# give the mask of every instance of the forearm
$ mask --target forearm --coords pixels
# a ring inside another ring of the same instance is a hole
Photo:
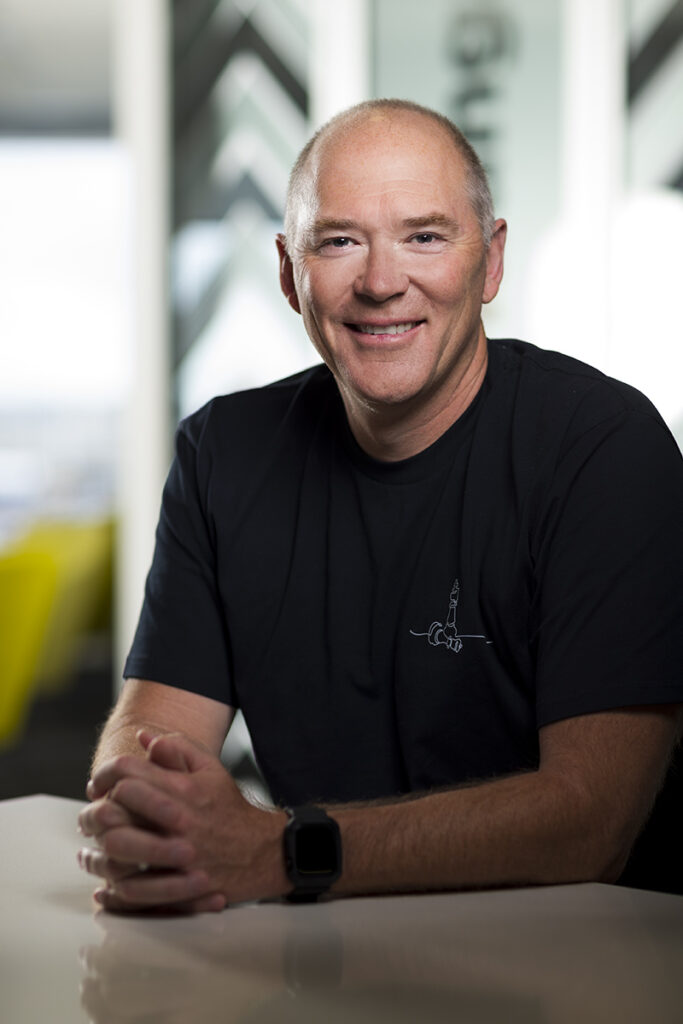
[[[155,734],[180,733],[201,744],[215,755],[219,754],[234,715],[234,709],[214,700],[184,690],[148,680],[129,679],[126,683],[118,701],[103,728],[93,760],[93,772],[111,758],[124,754],[144,756],[144,751],[135,738],[139,730],[144,729]]]
[[[675,707],[660,707],[605,712],[559,722],[540,730],[541,767],[535,771],[378,806],[352,806],[328,809],[341,825],[344,871],[334,890],[340,893],[466,888],[616,879],[622,871],[636,837],[647,819],[669,763],[678,728],[679,714]]]
[[[608,821],[601,821],[579,791],[572,792],[565,783],[535,771],[466,788],[433,793],[415,799],[376,806],[352,806],[328,809],[340,824],[345,863],[342,877],[333,889],[340,894],[364,892],[438,890],[614,879],[619,873],[622,851],[630,845],[629,837],[617,835]]]
[[[676,734],[678,712],[674,708],[606,712],[555,723],[539,730],[540,765],[539,770],[382,804],[327,806],[328,813],[339,822],[342,838],[342,875],[331,889],[336,895],[513,886],[616,879],[650,810],[666,769]],[[145,863],[167,868],[177,854],[177,840],[185,840],[186,876],[172,873],[173,892],[160,894],[156,874],[124,881],[117,898],[128,906],[182,902],[197,910],[197,900],[217,896],[225,903],[284,894],[290,887],[285,872],[283,841],[284,813],[265,812],[247,803],[216,757],[207,753],[207,747],[177,736],[153,740],[148,735],[149,760],[118,758],[103,767],[92,784],[93,794],[101,798],[81,815],[86,835],[106,835],[111,844],[86,868],[119,885],[121,864]],[[117,836],[112,816],[122,809],[153,824],[153,829],[137,827]],[[105,729],[101,751],[130,738],[122,717]],[[115,800],[103,799],[116,786]],[[200,877],[186,872],[191,867],[200,871]]]
[[[136,738],[139,730],[144,728],[149,729],[158,733],[171,731],[167,729],[161,729],[155,723],[144,720],[140,716],[121,712],[118,708],[114,708],[103,727],[92,759],[91,774],[109,760],[121,755],[145,756],[145,751]]]

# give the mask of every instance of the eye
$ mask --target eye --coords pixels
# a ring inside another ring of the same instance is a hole
[[[413,236],[412,240],[422,245],[425,245],[440,240],[439,236],[438,236],[432,232],[422,232]]]
[[[340,249],[350,247],[353,243],[349,237],[343,236],[339,236],[327,239],[323,242],[323,247],[330,247]]]

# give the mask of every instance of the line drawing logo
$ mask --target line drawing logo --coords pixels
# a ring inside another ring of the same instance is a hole
[[[418,636],[426,636],[430,645],[435,646],[443,645],[456,654],[460,653],[463,648],[463,639],[483,639],[488,644],[493,643],[481,634],[460,634],[457,627],[456,620],[460,589],[459,581],[456,577],[450,593],[447,619],[445,623],[438,621],[433,622],[427,632],[418,632],[410,630],[411,635]]]

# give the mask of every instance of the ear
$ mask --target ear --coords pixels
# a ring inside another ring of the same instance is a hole
[[[496,296],[503,276],[504,260],[504,251],[507,233],[507,225],[505,220],[499,219],[495,221],[493,233],[486,259],[486,276],[482,299],[483,303],[488,303]]]
[[[285,238],[283,234],[276,235],[276,244],[279,256],[280,280],[280,286],[283,293],[290,305],[297,313],[301,313],[301,310],[295,286],[293,268],[292,262],[287,252]]]

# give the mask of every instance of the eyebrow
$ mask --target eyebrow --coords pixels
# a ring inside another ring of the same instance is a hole
[[[436,226],[453,229],[459,226],[456,220],[442,213],[436,212],[432,212],[422,216],[407,218],[402,221],[402,225],[407,228],[417,228],[429,226]]]
[[[315,235],[328,231],[343,231],[352,230],[358,227],[358,223],[350,219],[345,219],[324,218],[315,221],[310,232]]]

